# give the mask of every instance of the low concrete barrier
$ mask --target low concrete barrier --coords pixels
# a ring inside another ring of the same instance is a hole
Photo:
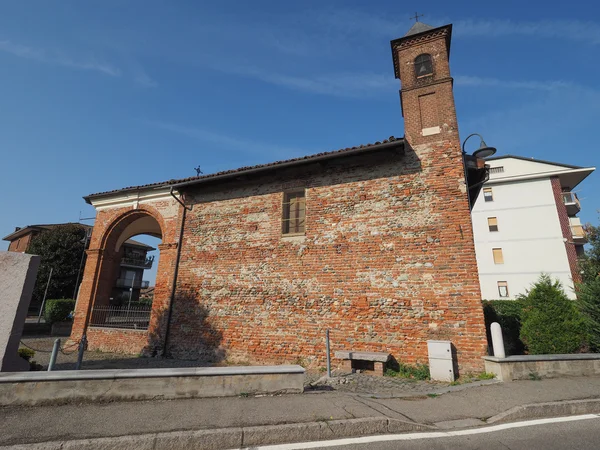
[[[302,393],[305,369],[297,365],[277,366],[219,367],[113,370],[57,371],[50,372],[0,373],[0,405],[31,405],[93,401],[104,401],[220,397],[252,394]]]
[[[490,356],[484,357],[486,372],[494,373],[499,380],[504,381],[520,380],[529,379],[538,377],[543,378],[550,378],[564,376],[581,376],[596,375],[600,374],[600,354],[594,354],[586,353],[584,354],[531,355],[512,356],[501,358]]]

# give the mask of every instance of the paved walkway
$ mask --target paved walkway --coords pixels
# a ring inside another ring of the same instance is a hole
[[[425,424],[432,424],[463,419],[479,420],[488,418],[514,407],[525,404],[600,397],[600,377],[582,377],[501,383],[479,386],[467,385],[451,387],[458,390],[437,396],[424,396],[378,399],[346,392],[315,391],[299,395],[197,399],[185,400],[124,402],[35,407],[0,407],[0,445],[107,436],[118,436],[181,430],[203,430],[230,427],[244,427],[361,418],[384,417]]]

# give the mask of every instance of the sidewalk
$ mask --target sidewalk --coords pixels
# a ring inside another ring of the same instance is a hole
[[[384,418],[441,428],[482,424],[489,418],[521,405],[579,399],[594,399],[600,397],[600,377],[581,377],[478,385],[465,385],[446,388],[454,391],[438,395],[432,394],[401,398],[374,398],[365,393],[314,391],[299,395],[202,399],[107,403],[18,408],[6,407],[0,409],[0,446],[28,443],[119,436],[150,434],[189,430],[204,430],[288,424],[329,423],[340,420],[372,418]],[[460,420],[465,422],[451,423]]]

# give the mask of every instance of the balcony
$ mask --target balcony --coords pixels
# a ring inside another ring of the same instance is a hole
[[[141,289],[145,289],[149,287],[149,281],[144,280],[140,280],[126,279],[121,278],[116,280],[115,286],[117,287],[128,288]]]
[[[562,198],[567,210],[568,215],[574,215],[578,213],[581,209],[579,200],[576,194],[572,192],[562,192]]]
[[[121,261],[121,265],[124,266],[138,268],[149,269],[153,266],[154,256],[150,256],[145,258],[133,257],[123,257]]]
[[[573,238],[573,242],[576,244],[584,244],[588,242],[585,230],[582,225],[577,225],[571,224],[571,229]]]

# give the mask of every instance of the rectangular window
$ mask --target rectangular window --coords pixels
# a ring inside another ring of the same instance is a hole
[[[496,217],[490,217],[487,219],[488,223],[489,231],[492,232],[497,232],[498,230],[498,222]]]
[[[498,173],[502,173],[504,172],[504,168],[503,166],[499,166],[497,167],[491,167],[489,170],[490,174]]]
[[[305,216],[306,212],[305,195],[305,191],[303,190],[284,194],[283,203],[282,234],[286,235],[301,234],[305,234]]]
[[[497,282],[498,288],[498,290],[500,298],[504,298],[509,297],[508,286],[506,281],[499,281]]]
[[[493,195],[492,188],[484,188],[483,190],[484,198],[485,202],[489,202],[493,201]]]
[[[492,251],[493,251],[493,255],[494,263],[497,264],[504,264],[503,253],[501,248],[493,248]]]

